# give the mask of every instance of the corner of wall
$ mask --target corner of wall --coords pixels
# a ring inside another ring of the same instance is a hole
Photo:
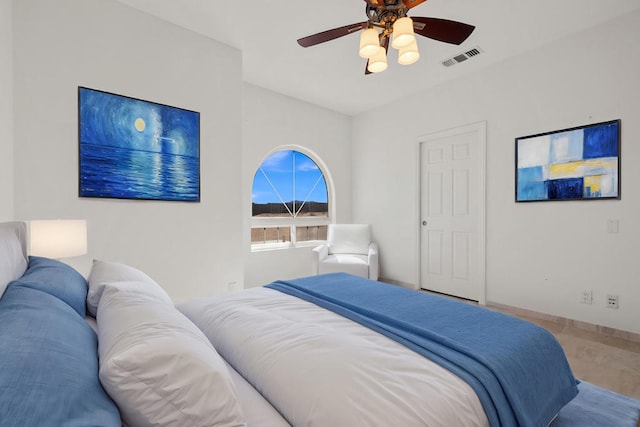
[[[14,219],[14,173],[13,162],[14,158],[13,125],[13,17],[12,1],[1,1],[0,6],[0,65],[0,91],[3,95],[0,99],[0,201],[0,221]]]

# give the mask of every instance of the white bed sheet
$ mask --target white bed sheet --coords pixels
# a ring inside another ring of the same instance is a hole
[[[437,426],[456,427],[488,426],[488,421],[477,396],[467,383],[447,370],[398,343],[348,319],[310,303],[271,289],[257,288],[237,293],[189,301],[178,305],[179,309],[203,330],[219,353],[294,426]]]

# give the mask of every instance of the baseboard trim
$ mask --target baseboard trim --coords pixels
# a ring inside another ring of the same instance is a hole
[[[493,302],[487,301],[486,306],[489,308],[493,307],[503,312],[517,316],[531,317],[536,319],[548,321],[564,326],[571,326],[583,330],[599,334],[605,336],[609,336],[640,343],[640,334],[628,331],[621,330],[601,325],[598,325],[587,322],[552,315],[515,307]]]

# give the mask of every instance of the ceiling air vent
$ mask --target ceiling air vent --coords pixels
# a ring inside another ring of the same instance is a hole
[[[446,67],[449,67],[459,63],[467,60],[484,52],[480,47],[477,46],[465,52],[456,55],[451,58],[445,60],[441,63]]]

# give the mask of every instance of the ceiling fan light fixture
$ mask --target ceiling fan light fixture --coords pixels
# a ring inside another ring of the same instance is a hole
[[[378,53],[381,49],[379,41],[379,35],[377,30],[373,28],[368,28],[361,34],[360,41],[359,53],[360,57],[365,58],[371,58]]]
[[[407,46],[400,48],[398,58],[398,63],[402,65],[409,65],[414,63],[418,61],[420,57],[420,55],[417,44],[417,41],[414,40],[414,42]]]
[[[380,47],[379,52],[371,58],[369,60],[367,68],[369,72],[374,73],[378,73],[383,71],[387,69],[388,65],[387,60],[386,50],[384,47]]]
[[[393,31],[392,48],[399,49],[409,45],[416,40],[414,32],[414,28],[412,19],[406,16],[396,20],[393,25]]]

